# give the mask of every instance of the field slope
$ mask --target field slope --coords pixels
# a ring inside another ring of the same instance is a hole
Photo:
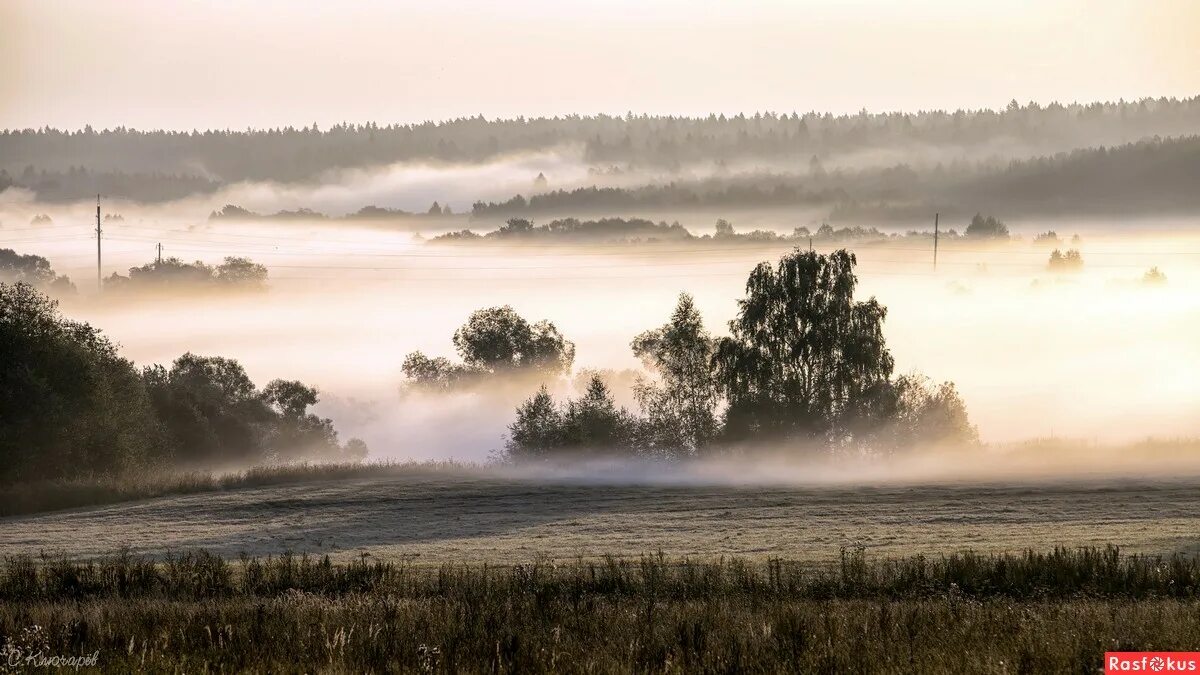
[[[774,486],[597,484],[573,480],[539,481],[487,475],[446,474],[330,480],[157,498],[122,504],[0,519],[0,549],[8,555],[47,554],[81,558],[101,557],[121,549],[149,556],[200,548],[225,557],[276,555],[286,552],[330,554],[335,560],[359,557],[364,551],[378,558],[412,557],[418,563],[467,562],[521,563],[540,556],[559,559],[631,556],[660,551],[671,557],[782,557],[793,560],[831,561],[842,547],[864,546],[871,555],[941,554],[968,549],[987,552],[1114,544],[1129,552],[1167,553],[1195,551],[1200,518],[1194,499],[1200,479],[1002,484]]]

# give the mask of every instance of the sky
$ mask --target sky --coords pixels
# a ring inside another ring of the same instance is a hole
[[[736,3],[695,0],[545,0],[412,2],[281,0],[0,0],[0,128],[44,127],[235,128],[358,122],[401,123],[469,116],[501,117],[634,112],[693,115],[771,110],[844,112],[1002,107],[1011,99],[1044,103],[1200,95],[1200,3],[1195,0],[906,0],[742,0]]]

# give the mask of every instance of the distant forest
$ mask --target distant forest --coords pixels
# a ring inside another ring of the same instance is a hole
[[[879,150],[974,149],[974,155],[1002,154],[999,147],[1024,148],[1020,156],[1048,155],[1075,148],[1120,145],[1152,137],[1171,137],[1200,133],[1200,97],[1089,104],[1011,105],[1001,110],[840,115],[761,113],[728,117],[592,116],[490,120],[479,117],[417,124],[381,126],[374,124],[236,131],[141,131],[130,129],[63,131],[50,128],[0,131],[0,189],[13,185],[33,190],[42,201],[78,200],[96,192],[141,201],[163,201],[212,190],[239,181],[310,182],[331,169],[380,166],[406,160],[475,163],[515,153],[541,151],[572,145],[582,148],[583,160],[603,170],[615,166],[669,170],[699,163],[731,164],[755,159],[807,170],[813,157],[869,155]],[[828,190],[845,189],[854,200],[874,199],[874,194],[856,194],[854,186],[815,184],[795,193],[807,199]]]
[[[520,194],[502,202],[477,202],[472,209],[475,217],[561,214],[647,212],[669,208],[831,207],[830,219],[844,220],[924,218],[936,211],[953,215],[967,215],[981,208],[1015,214],[1162,212],[1194,211],[1200,207],[1200,190],[1194,189],[1200,172],[1200,135],[1170,139],[1155,138],[1119,146],[1081,149],[991,166],[958,162],[921,170],[904,165],[847,171],[810,171],[804,174],[756,174],[626,188],[596,186],[551,191],[526,197]]]

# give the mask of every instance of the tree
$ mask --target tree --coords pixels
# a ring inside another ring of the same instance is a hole
[[[646,440],[651,447],[664,454],[694,455],[712,440],[717,430],[716,410],[719,393],[711,364],[715,343],[707,331],[690,295],[685,293],[680,295],[677,305],[666,325],[637,335],[631,345],[633,352],[656,377],[656,381],[640,379],[635,387],[635,394],[645,416]]]
[[[120,357],[113,343],[88,324],[66,320],[59,312],[56,303],[26,283],[0,284],[0,405],[0,481],[69,477],[112,472],[144,466],[160,458],[163,452],[162,435],[136,370],[130,362]]]
[[[856,261],[854,254],[842,249],[828,255],[797,251],[782,257],[776,268],[763,262],[753,270],[746,284],[747,297],[739,302],[738,317],[730,322],[731,336],[718,341],[715,358],[719,385],[728,403],[725,415],[725,436],[733,440],[754,438],[830,438],[853,425],[854,417],[869,414],[867,408],[892,374],[893,362],[881,332],[887,310],[873,299],[857,303],[853,297],[857,280],[853,271]]]
[[[308,412],[308,408],[319,401],[318,390],[299,381],[275,379],[263,389],[262,398],[272,406],[278,417],[266,442],[269,454],[276,460],[295,459],[342,459],[343,450],[331,420]],[[354,452],[364,449],[356,446]]]
[[[549,374],[558,374],[568,372],[574,360],[575,345],[564,338],[552,323],[543,320],[531,325],[509,305],[478,310],[472,313],[465,324],[454,333],[453,342],[462,359],[468,367],[491,373],[527,369]]]
[[[1077,271],[1082,269],[1083,263],[1081,254],[1078,250],[1070,249],[1064,254],[1058,249],[1054,249],[1049,257],[1048,268],[1052,271]]]
[[[584,395],[578,399],[569,401],[562,415],[562,430],[561,437],[563,447],[576,452],[598,451],[602,453],[624,453],[634,449],[634,423],[630,415],[623,409],[618,409],[607,386],[599,376],[592,376]]]
[[[936,385],[926,376],[914,373],[895,378],[885,387],[878,389],[872,417],[859,417],[854,430],[859,449],[872,451],[883,454],[948,446],[970,446],[979,443],[978,431],[970,422],[966,407],[953,382],[944,382]]]
[[[467,378],[478,373],[460,364],[455,364],[443,357],[430,358],[420,351],[416,351],[407,355],[402,365],[402,370],[407,378],[420,386],[431,389],[447,390],[462,382]]]
[[[511,218],[506,221],[505,225],[500,227],[496,232],[497,237],[526,235],[532,232],[534,228],[533,221],[525,218]],[[522,204],[525,199],[522,198]]]
[[[43,291],[48,290],[56,292],[70,292],[75,290],[73,285],[67,277],[57,275],[46,258],[31,254],[21,255],[10,249],[0,249],[0,282],[14,283],[23,282]]]
[[[509,437],[506,443],[506,450],[511,458],[521,460],[546,458],[559,449],[562,444],[562,418],[544,384],[536,394],[517,408],[515,421],[509,425]]]
[[[978,213],[972,218],[965,231],[967,237],[1007,239],[1009,236],[1009,230],[1005,224],[992,216],[984,217]]]
[[[735,235],[733,226],[730,222],[722,218],[716,221],[715,230],[715,238],[729,238]]]
[[[607,386],[600,377],[594,375],[589,381],[585,394],[578,399],[570,400],[563,406],[557,406],[543,384],[537,393],[517,408],[515,421],[510,425],[506,448],[509,457],[518,460],[528,460],[575,457],[590,454],[627,454],[636,451],[637,422],[626,410],[617,407]]]
[[[183,464],[210,465],[227,462],[246,463],[266,459],[266,441],[276,419],[276,414],[237,361],[220,357],[204,357],[186,353],[174,361],[169,370],[159,366],[145,368],[143,378],[156,410],[176,451],[176,459]]]
[[[269,271],[264,265],[258,264],[246,257],[225,257],[223,263],[216,268],[216,282],[225,286],[251,290],[263,290],[266,286]]]

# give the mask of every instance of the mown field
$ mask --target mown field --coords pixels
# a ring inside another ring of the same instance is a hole
[[[355,558],[364,552],[381,559],[411,558],[418,563],[468,562],[521,563],[537,557],[562,560],[663,552],[666,556],[708,558],[733,555],[755,559],[774,556],[803,561],[831,561],[842,547],[860,546],[877,556],[936,555],[967,549],[983,552],[1046,550],[1056,546],[1119,545],[1126,551],[1165,554],[1196,551],[1200,526],[1199,478],[1123,481],[1106,480],[994,484],[789,486],[661,485],[532,480],[490,473],[442,471],[228,489],[0,519],[0,549],[7,555],[44,553],[81,558],[101,556],[120,550],[154,555],[200,548],[224,557],[277,555],[288,552],[330,555],[335,561]]]

